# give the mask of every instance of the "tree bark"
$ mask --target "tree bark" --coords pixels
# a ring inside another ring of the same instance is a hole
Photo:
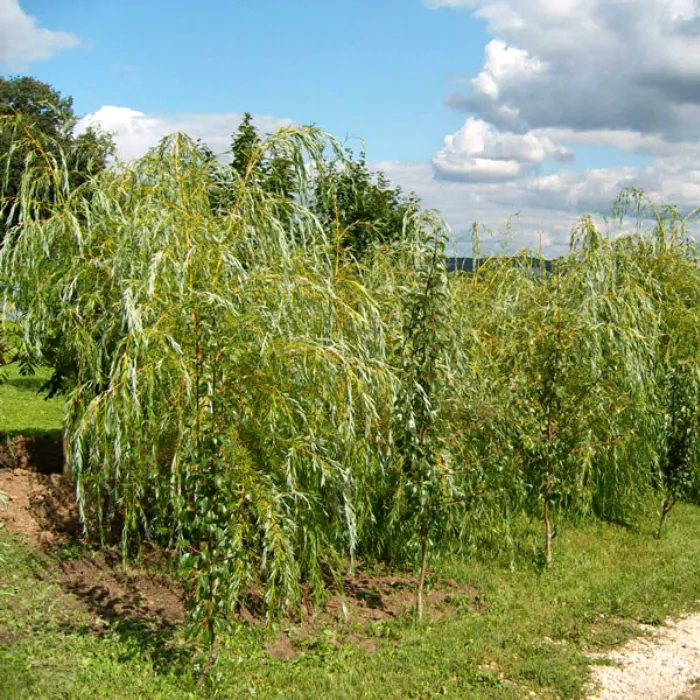
[[[550,501],[549,497],[551,488],[551,476],[548,470],[546,478],[546,490],[544,504],[544,516],[546,532],[546,559],[547,569],[551,568],[553,562],[552,541],[552,527],[550,517]]]
[[[660,539],[661,535],[669,514],[675,504],[675,497],[672,490],[670,488],[662,504],[662,508],[658,530],[656,534],[656,539]]]
[[[197,684],[198,689],[202,687],[209,673],[215,662],[217,654],[217,640],[215,636],[213,636],[209,656],[207,661],[198,679]]]
[[[426,575],[427,563],[427,527],[424,523],[421,527],[421,566],[419,579],[416,596],[416,603],[417,617],[419,624],[423,619],[423,593]]]

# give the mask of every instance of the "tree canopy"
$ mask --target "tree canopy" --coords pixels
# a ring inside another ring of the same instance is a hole
[[[91,128],[78,135],[74,133],[77,122],[72,97],[65,96],[48,84],[27,76],[9,78],[0,78],[0,120],[6,124],[0,131],[0,244],[8,229],[21,217],[20,194],[23,178],[28,169],[35,171],[34,183],[40,183],[42,173],[46,180],[35,189],[32,205],[41,207],[53,201],[57,192],[56,184],[50,181],[56,160],[65,158],[66,172],[74,188],[106,166],[107,159],[114,148],[110,137]]]
[[[167,138],[140,160],[95,172],[76,185],[66,147],[56,138],[43,173],[27,158],[18,195],[22,217],[0,251],[0,285],[5,305],[19,309],[18,332],[35,361],[70,368],[65,423],[67,452],[86,529],[104,539],[118,529],[125,558],[150,539],[175,552],[187,595],[190,630],[209,642],[235,621],[247,595],[256,590],[270,615],[300,604],[305,589],[318,600],[360,559],[419,568],[418,611],[431,553],[515,547],[514,524],[522,514],[541,523],[543,567],[555,560],[554,532],[571,515],[630,521],[644,496],[663,495],[660,531],[675,500],[700,495],[700,342],[700,268],[695,247],[684,240],[686,221],[675,208],[650,209],[651,229],[607,237],[585,216],[573,232],[570,251],[549,270],[526,251],[511,258],[492,256],[469,274],[448,275],[444,255],[446,226],[329,137],[315,127],[288,127],[262,139],[246,116],[225,161],[181,133]],[[53,200],[36,207],[37,182],[53,182]]]

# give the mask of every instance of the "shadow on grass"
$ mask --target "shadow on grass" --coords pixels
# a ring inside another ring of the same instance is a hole
[[[6,386],[11,387],[21,392],[25,392],[35,394],[39,394],[39,393],[46,383],[46,379],[35,375],[21,376],[10,377],[6,382]]]
[[[91,614],[106,621],[106,627],[95,625],[82,625],[77,628],[73,627],[71,631],[87,636],[110,637],[119,643],[118,662],[124,662],[148,658],[155,672],[162,675],[174,674],[178,676],[190,674],[191,651],[177,644],[178,624],[158,616],[158,612],[146,614],[143,608],[143,596],[135,585],[128,586],[126,591],[120,595],[114,595],[106,586],[66,582],[63,586],[64,591],[78,599]]]
[[[25,565],[35,580],[59,585],[68,608],[88,612],[88,621],[82,616],[72,614],[63,618],[57,626],[61,632],[110,642],[110,650],[116,650],[119,663],[147,658],[158,675],[191,676],[192,649],[184,646],[179,637],[181,621],[173,619],[174,611],[160,607],[157,600],[149,599],[151,594],[156,597],[158,593],[155,584],[144,590],[140,580],[132,580],[118,572],[113,562],[104,561],[98,566],[84,558],[68,560],[58,555],[27,551]],[[86,570],[94,570],[96,575],[107,574],[105,585],[85,578]],[[63,573],[58,573],[57,568],[63,569]]]

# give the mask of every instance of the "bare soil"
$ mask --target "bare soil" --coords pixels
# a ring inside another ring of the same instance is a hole
[[[125,619],[158,628],[171,628],[184,620],[183,598],[181,588],[167,575],[151,571],[146,568],[123,565],[120,556],[113,552],[100,552],[89,558],[80,558],[62,562],[60,579],[64,590],[81,600],[88,610],[103,619]]]
[[[7,510],[0,509],[0,517],[9,532],[22,534],[31,545],[50,551],[74,543],[80,544],[81,527],[72,479],[61,473],[63,456],[61,442],[34,438],[17,438],[0,450],[0,492],[7,495]],[[158,629],[172,628],[184,620],[183,592],[179,584],[171,577],[154,570],[153,561],[164,558],[159,551],[146,548],[144,567],[124,565],[119,554],[110,550],[93,552],[85,548],[85,554],[72,559],[59,558],[57,575],[65,594],[89,612],[95,620],[118,619]],[[298,648],[330,626],[348,630],[337,637],[373,651],[375,642],[361,631],[374,624],[394,620],[410,614],[414,605],[416,580],[412,577],[385,575],[369,575],[359,572],[354,576],[343,577],[341,586],[330,587],[330,595],[320,610],[313,604],[310,590],[305,590],[302,615],[289,618],[284,626],[286,630],[267,650],[273,657],[290,658],[298,654]],[[448,614],[457,600],[464,601],[478,610],[482,607],[473,587],[457,585],[454,581],[440,581],[425,593],[430,618],[434,620]],[[240,613],[240,618],[256,626],[265,624],[260,597],[251,591]]]
[[[0,444],[0,468],[12,468],[27,469],[44,474],[62,474],[64,470],[64,455],[61,441],[42,436],[32,437],[18,436],[4,444]]]
[[[53,473],[48,475],[24,468],[0,469],[0,491],[7,495],[7,507],[4,513],[0,509],[0,516],[9,531],[23,534],[31,544],[49,546],[62,544],[80,532],[80,526],[73,485],[70,479],[63,475]]]

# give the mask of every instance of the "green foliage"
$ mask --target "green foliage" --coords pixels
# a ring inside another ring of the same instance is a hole
[[[250,170],[256,168],[257,152],[261,144],[261,140],[255,128],[252,124],[252,117],[249,113],[245,113],[243,121],[239,127],[236,135],[232,142],[231,150],[233,158],[231,165],[232,170],[236,172],[240,178],[244,178]]]
[[[104,533],[113,517],[123,523],[123,551],[147,536],[171,543],[183,553],[182,566],[190,583],[192,624],[210,638],[234,616],[244,592],[258,585],[271,612],[298,601],[302,577],[320,593],[324,566],[335,568],[345,552],[354,552],[365,517],[361,506],[379,465],[375,451],[381,407],[391,405],[393,378],[386,356],[385,328],[375,299],[356,272],[336,269],[337,252],[313,217],[294,201],[283,202],[254,180],[241,181],[233,212],[211,209],[208,170],[228,167],[204,160],[194,143],[176,136],[133,167],[110,170],[86,185],[91,196],[70,193],[50,218],[28,222],[12,248],[3,251],[3,267],[18,307],[28,311],[21,321],[27,340],[62,340],[61,351],[74,360],[76,381],[67,403],[68,460],[76,477],[81,508],[88,525]],[[306,158],[317,161],[329,143],[317,129],[287,129],[261,146],[295,164],[296,189],[308,188]],[[282,206],[292,229],[283,227],[278,215]],[[31,274],[22,261],[35,260]]]
[[[450,457],[445,442],[451,426],[445,421],[443,406],[447,397],[450,369],[448,312],[450,307],[450,297],[444,260],[444,234],[436,221],[426,231],[416,231],[412,247],[415,277],[403,294],[405,301],[402,345],[399,357],[400,367],[400,385],[393,412],[396,484],[392,486],[395,492],[388,528],[388,538],[404,547],[417,543],[420,553],[420,574],[417,592],[417,614],[419,621],[423,615],[423,594],[430,540],[439,541],[445,526],[445,512],[457,498],[457,490],[450,472]]]
[[[58,163],[74,189],[106,166],[106,160],[113,150],[112,138],[91,128],[77,137],[72,133],[77,122],[71,97],[65,97],[49,85],[30,77],[0,78],[0,206],[0,244],[11,226],[19,220],[23,206],[42,213],[59,197],[62,186],[53,180]],[[33,181],[35,185],[31,193],[20,193],[26,169],[34,170]]]
[[[344,247],[357,257],[362,258],[375,246],[410,238],[412,234],[405,227],[411,228],[413,217],[420,208],[416,196],[403,194],[400,188],[393,187],[381,172],[375,173],[368,169],[364,152],[356,160],[348,150],[344,157],[326,163],[319,171],[314,191],[313,210],[331,236],[338,238]]]
[[[349,157],[335,141],[315,128],[289,127],[261,140],[247,117],[234,140],[231,163],[218,162],[207,149],[182,135],[167,138],[140,161],[89,174],[78,187],[71,181],[69,159],[59,145],[41,173],[27,164],[20,188],[22,214],[0,255],[0,274],[7,308],[14,307],[27,364],[49,362],[58,369],[51,390],[68,390],[66,417],[67,456],[87,529],[103,538],[118,528],[125,558],[146,538],[176,549],[188,596],[189,632],[212,645],[235,620],[245,596],[256,590],[270,616],[299,608],[305,585],[317,602],[358,557],[398,566],[421,562],[417,598],[419,617],[429,555],[497,546],[513,559],[519,545],[515,524],[524,513],[544,519],[546,562],[552,563],[555,527],[567,517],[593,516],[628,523],[654,488],[672,499],[697,494],[698,265],[677,216],[665,209],[650,231],[607,239],[585,218],[574,232],[570,254],[555,263],[551,275],[528,254],[484,261],[473,275],[447,276],[444,260],[445,225]],[[40,196],[48,180],[53,188],[52,207]]]

